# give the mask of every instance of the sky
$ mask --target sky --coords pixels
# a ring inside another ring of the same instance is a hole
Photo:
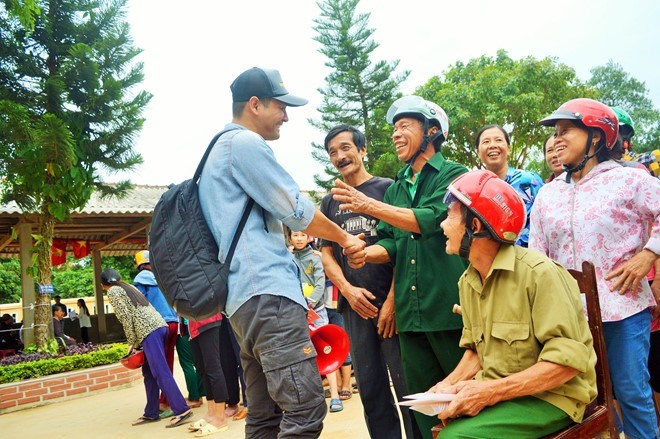
[[[282,127],[280,139],[269,143],[279,161],[304,190],[316,189],[312,177],[322,172],[322,166],[311,158],[311,142],[322,142],[325,134],[310,126],[307,119],[318,119],[321,96],[317,89],[325,86],[324,78],[330,71],[316,41],[313,20],[321,14],[315,0],[260,0],[238,1],[196,0],[187,3],[146,0],[129,0],[127,17],[135,45],[143,50],[137,59],[144,63],[145,80],[140,86],[154,95],[144,113],[145,125],[134,146],[146,162],[133,172],[104,176],[107,182],[129,179],[136,184],[165,185],[191,178],[211,138],[231,120],[231,96],[229,85],[241,72],[254,66],[278,69],[289,92],[310,99],[305,107],[288,108],[289,122]],[[465,62],[483,55],[494,56],[498,50],[505,49],[513,59],[553,57],[574,69],[581,80],[589,80],[591,69],[613,60],[632,76],[645,83],[655,107],[660,109],[660,3],[656,0],[583,2],[560,0],[551,2],[466,0],[461,1],[411,0],[396,2],[381,0],[361,0],[357,12],[371,13],[369,25],[375,31],[371,38],[380,45],[372,55],[372,61],[400,59],[399,69],[411,70],[409,78],[401,84],[400,91],[407,94],[459,61]]]

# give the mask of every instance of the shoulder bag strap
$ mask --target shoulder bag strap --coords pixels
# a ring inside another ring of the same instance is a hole
[[[254,204],[254,200],[251,198],[249,198],[241,219],[238,226],[229,249],[227,256],[225,260],[225,264],[230,265],[234,252],[241,234],[248,218],[251,210]]]

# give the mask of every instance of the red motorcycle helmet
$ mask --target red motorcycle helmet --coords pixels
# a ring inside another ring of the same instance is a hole
[[[554,126],[557,120],[580,120],[585,126],[599,129],[604,133],[606,141],[605,147],[609,150],[613,148],[617,140],[619,122],[615,113],[609,106],[595,100],[586,98],[578,98],[566,102],[551,114],[539,122],[542,126]]]
[[[121,364],[128,369],[138,369],[143,365],[144,361],[144,354],[143,350],[137,350],[137,351],[120,359]]]
[[[444,200],[448,204],[455,200],[463,204],[486,225],[494,238],[501,242],[511,244],[515,243],[526,221],[525,207],[521,198],[512,186],[497,177],[495,173],[483,169],[469,172],[458,177],[448,186],[448,193]]]

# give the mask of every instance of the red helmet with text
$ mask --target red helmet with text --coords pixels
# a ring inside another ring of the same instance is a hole
[[[616,114],[609,106],[595,100],[586,98],[578,98],[566,102],[563,104],[551,114],[539,122],[543,126],[554,126],[557,120],[580,120],[585,126],[600,129],[605,136],[606,141],[605,146],[609,151],[613,148],[617,140],[619,124]]]
[[[475,170],[462,175],[455,179],[448,187],[448,193],[444,200],[448,204],[452,201],[458,201],[464,205],[478,218],[482,221],[489,230],[493,238],[501,242],[511,244],[515,243],[526,221],[525,207],[521,198],[512,186],[500,179],[493,172],[486,170]]]

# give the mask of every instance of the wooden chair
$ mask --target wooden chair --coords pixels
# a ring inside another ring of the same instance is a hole
[[[612,390],[605,344],[603,333],[602,322],[594,264],[586,261],[582,263],[582,271],[567,270],[577,281],[580,291],[585,294],[589,327],[592,334],[594,349],[597,357],[596,370],[597,398],[587,406],[582,423],[574,424],[560,431],[547,436],[543,439],[568,439],[595,438],[599,432],[607,431],[612,439],[619,438],[616,425]],[[431,431],[435,439],[442,428],[442,424],[433,427]]]
[[[587,406],[582,423],[574,424],[558,432],[548,435],[544,439],[592,438],[602,431],[608,431],[610,439],[618,438],[615,416],[615,411],[606,350],[603,332],[601,315],[594,264],[585,260],[582,264],[582,271],[568,270],[571,275],[577,280],[580,291],[585,294],[589,327],[592,334],[594,349],[597,357],[596,370],[596,381],[598,394],[596,400]]]

